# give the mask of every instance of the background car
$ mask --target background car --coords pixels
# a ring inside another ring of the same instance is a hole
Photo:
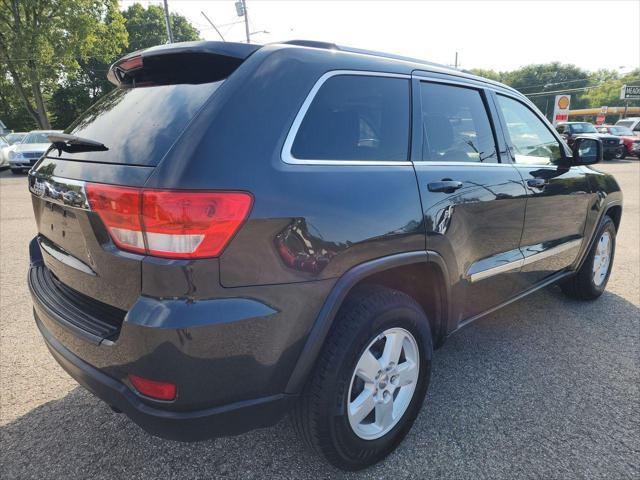
[[[583,136],[595,138],[599,138],[602,142],[604,159],[623,158],[624,156],[623,140],[616,136],[604,133],[599,133],[596,129],[594,125],[588,122],[563,122],[557,124],[556,129],[563,137],[570,147],[572,146],[576,137]]]
[[[29,132],[13,132],[15,133],[10,133],[4,136],[10,145],[14,145],[19,143],[25,138],[28,133]]]
[[[9,166],[8,161],[8,149],[10,148],[10,144],[4,136],[0,136],[0,170],[4,170]]]
[[[613,135],[620,137],[623,141],[624,157],[628,155],[633,155],[640,158],[640,137],[634,135],[632,131],[627,127],[619,125],[602,125],[595,128],[601,133]]]
[[[618,120],[615,125],[617,126],[621,126],[629,128],[635,136],[640,136],[640,117],[630,117],[624,119]]]
[[[10,168],[12,173],[17,174],[29,170],[48,148],[51,143],[47,138],[49,134],[62,132],[58,130],[35,130],[28,133],[20,143],[15,145],[10,149],[8,157]]]

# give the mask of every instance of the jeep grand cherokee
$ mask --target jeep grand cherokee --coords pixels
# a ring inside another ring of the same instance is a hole
[[[31,243],[29,280],[36,322],[53,356],[79,383],[152,434],[172,439],[197,440],[272,425],[289,412],[302,438],[337,467],[355,471],[389,454],[407,434],[423,402],[431,374],[433,350],[464,325],[554,282],[572,297],[591,301],[604,291],[614,258],[616,233],[621,217],[621,191],[612,177],[587,166],[602,159],[601,140],[577,136],[570,149],[534,106],[519,92],[495,82],[431,63],[315,42],[298,41],[264,46],[211,42],[181,43],[153,48],[126,56],[111,67],[108,77],[118,87],[62,133],[49,136],[52,146],[31,170],[29,180],[38,233]]]

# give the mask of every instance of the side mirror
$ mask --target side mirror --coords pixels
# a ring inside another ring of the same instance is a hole
[[[576,137],[572,146],[573,156],[571,160],[571,165],[588,165],[598,163],[603,159],[603,152],[602,143],[600,139],[589,137]]]

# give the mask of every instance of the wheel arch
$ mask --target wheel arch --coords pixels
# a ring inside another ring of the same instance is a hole
[[[445,262],[436,252],[426,251],[415,251],[392,255],[372,260],[353,267],[340,277],[327,297],[310,331],[302,351],[287,384],[286,393],[300,393],[319,355],[325,340],[344,301],[352,290],[357,286],[365,284],[375,284],[397,289],[412,296],[425,310],[429,318],[435,346],[441,345],[446,337],[448,320],[450,315],[450,288],[449,278]],[[401,287],[402,280],[421,273],[426,273],[433,276],[426,279],[436,280],[437,293],[429,288],[434,284],[426,280],[421,286],[415,282],[406,282],[404,288]],[[436,295],[438,299],[437,305],[429,304]]]

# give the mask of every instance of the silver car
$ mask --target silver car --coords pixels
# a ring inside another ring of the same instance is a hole
[[[9,151],[8,157],[10,168],[13,174],[17,174],[28,171],[43,154],[47,150],[51,143],[48,139],[49,134],[62,132],[58,130],[35,130],[28,133],[22,141],[18,144],[13,146]]]

